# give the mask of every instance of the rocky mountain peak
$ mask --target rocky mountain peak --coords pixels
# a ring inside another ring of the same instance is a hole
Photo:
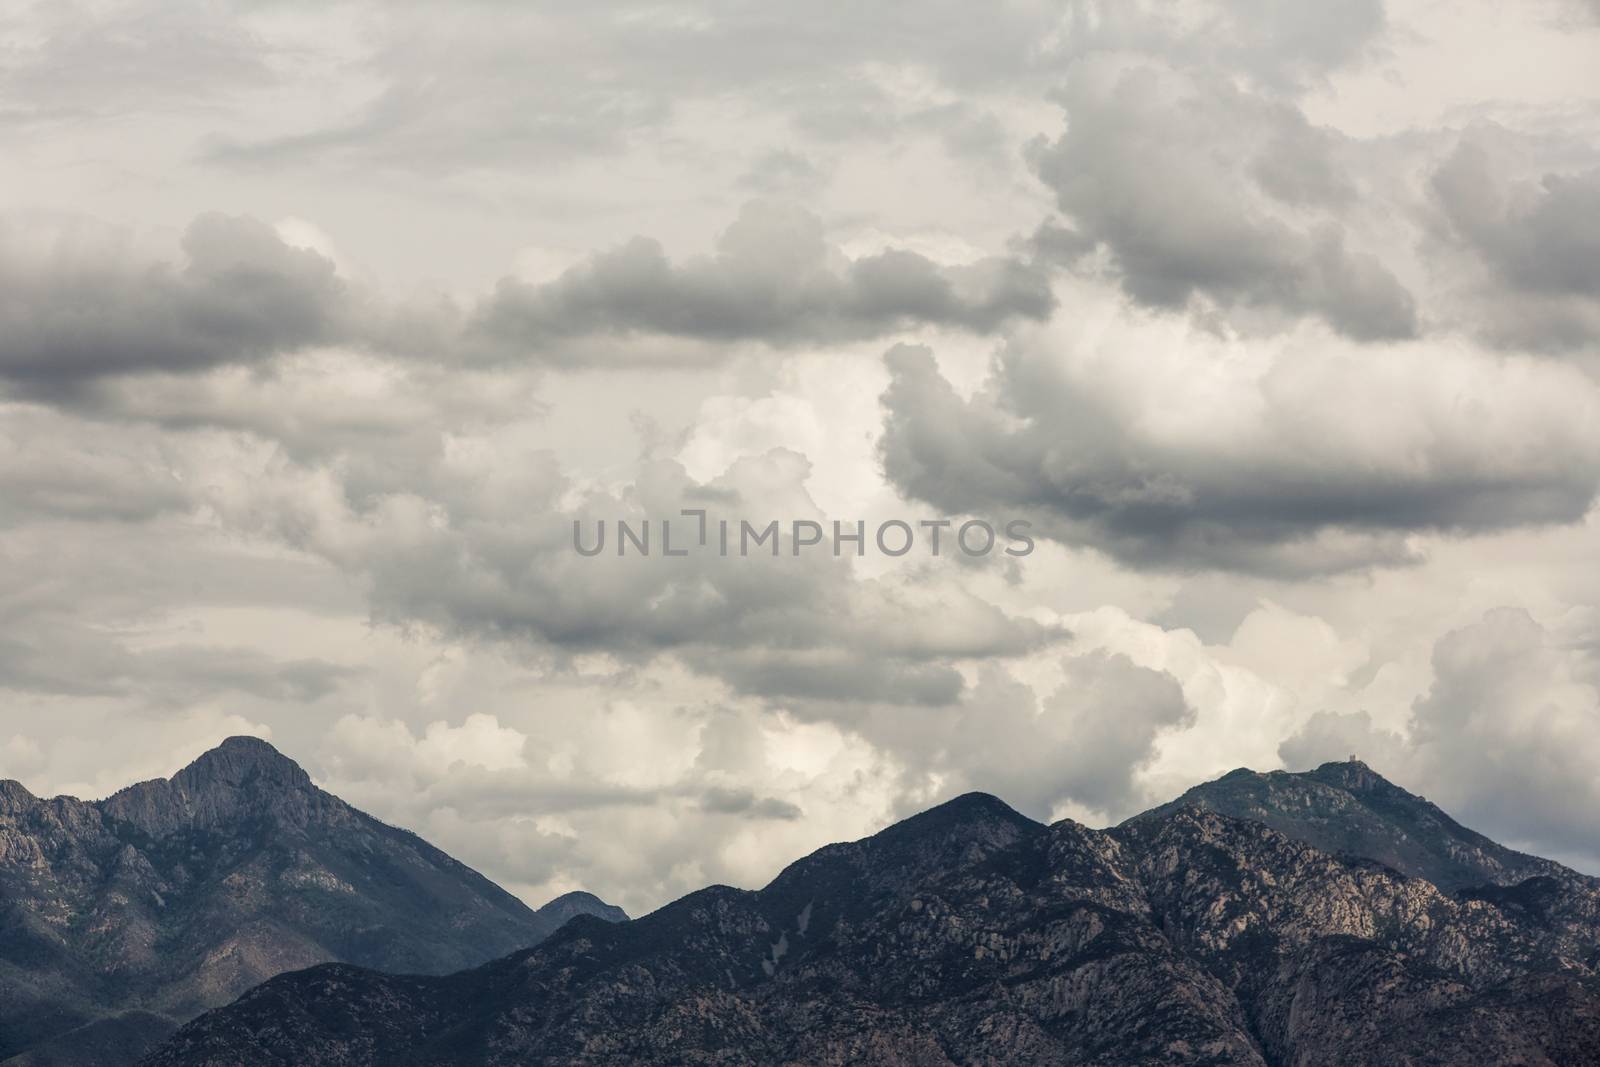
[[[993,795],[975,792],[957,797],[893,825],[863,840],[827,846],[790,865],[760,893],[765,901],[789,915],[799,914],[810,902],[828,902],[825,910],[848,913],[881,893],[940,871],[974,863],[1029,838],[1045,835],[1046,827],[1024,816]]]
[[[1458,823],[1431,802],[1396,785],[1357,758],[1298,772],[1276,770],[1264,773],[1242,768],[1190,789],[1174,801],[1132,818],[1128,824],[1165,816],[1185,807],[1201,808],[1266,825],[1327,852],[1370,858],[1411,876],[1426,879],[1447,892],[1485,884],[1508,885],[1551,871],[1558,865],[1511,850]]]
[[[0,779],[0,815],[14,816],[34,806],[38,801],[29,790],[18,781],[9,779]]]
[[[1352,792],[1362,792],[1404,794],[1405,792],[1359,759],[1353,757],[1349,760],[1327,762],[1308,772],[1307,776]]]
[[[171,779],[171,783],[195,795],[210,789],[241,789],[253,786],[278,790],[305,790],[313,788],[309,775],[295,762],[282,754],[267,741],[253,736],[232,736],[200,756]]]
[[[1013,833],[1040,829],[1040,824],[1018,812],[996,796],[981,792],[970,792],[954,798],[893,825],[878,835],[878,839],[886,841],[912,836],[957,833]]]
[[[164,836],[181,829],[210,829],[262,817],[286,825],[303,825],[320,818],[348,813],[348,809],[338,800],[316,788],[302,768],[261,738],[239,736],[229,738],[205,753],[169,779],[144,782],[122,790],[100,804],[107,817],[132,825],[153,836]]]

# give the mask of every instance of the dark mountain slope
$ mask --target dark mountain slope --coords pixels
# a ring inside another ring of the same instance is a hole
[[[1234,817],[1262,822],[1287,835],[1326,851],[1374,859],[1408,875],[1428,879],[1447,891],[1485,884],[1513,884],[1535,876],[1571,873],[1558,864],[1509,849],[1461,825],[1433,804],[1389,782],[1359,760],[1323,764],[1310,772],[1257,772],[1241,768],[1218,779],[1195,786],[1174,801],[1133,818],[1129,823],[1164,815],[1182,807],[1201,807]]]
[[[475,872],[407,832],[385,825],[315,787],[302,769],[257,738],[232,738],[171,778],[134,785],[97,804],[64,797],[39,800],[15,782],[0,782],[0,1061],[35,1048],[34,1063],[129,1063],[161,1030],[225,1002],[274,974],[335,960],[400,971],[444,974],[539,942],[576,911],[606,912],[606,905],[586,895],[552,903],[553,911],[537,913]]]
[[[973,794],[858,842],[828,847],[796,863],[758,893],[713,886],[631,923],[612,925],[579,917],[537,948],[446,978],[397,978],[337,965],[281,976],[188,1026],[148,1059],[146,1067],[512,1065],[1008,1065],[1043,1064],[1352,1067],[1400,1064],[1600,1064],[1600,898],[1585,880],[1554,881],[1538,916],[1520,903],[1457,897],[1375,862],[1331,855],[1261,825],[1187,806],[1100,832],[1067,821],[1045,828],[991,798]]]

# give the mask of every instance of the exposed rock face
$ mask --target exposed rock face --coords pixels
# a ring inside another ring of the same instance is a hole
[[[127,1064],[182,1022],[281,972],[335,960],[404,972],[444,974],[535,944],[575,913],[616,914],[587,894],[554,902],[554,911],[536,911],[410,833],[384,825],[314,786],[305,772],[262,740],[234,737],[168,780],[137,784],[101,802],[36,798],[16,782],[0,782],[0,1062],[27,1064]]]
[[[628,924],[577,918],[540,946],[448,978],[404,978],[338,965],[282,976],[186,1027],[146,1061],[146,1067],[418,1067],[422,1065],[884,1065],[1211,1065],[1329,1067],[1600,1064],[1600,894],[1594,881],[1561,868],[1516,885],[1455,894],[1371,860],[1333,855],[1265,826],[1186,805],[1099,832],[1069,821],[1039,826],[993,798],[974,793],[855,843],[827,847],[795,864],[758,893],[713,886]]]

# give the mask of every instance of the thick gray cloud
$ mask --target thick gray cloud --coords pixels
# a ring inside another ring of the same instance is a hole
[[[1529,292],[1600,296],[1600,278],[1594,268],[1600,257],[1600,169],[1573,175],[1547,174],[1532,188],[1513,190],[1498,184],[1482,145],[1465,141],[1433,176],[1434,188],[1462,236],[1510,283]]]
[[[347,311],[345,290],[331,262],[313,252],[286,245],[269,227],[252,219],[207,215],[197,218],[183,236],[184,265],[178,269],[142,262],[112,241],[78,228],[31,228],[11,221],[0,230],[0,288],[7,294],[0,304],[0,376],[26,393],[47,396],[70,392],[94,378],[154,371],[189,372],[224,364],[264,360],[282,352],[340,337]]]
[[[826,243],[820,219],[799,208],[754,201],[720,237],[715,254],[674,265],[657,242],[642,237],[598,255],[542,286],[504,280],[493,296],[475,311],[468,333],[497,349],[535,359],[560,359],[560,344],[573,336],[645,334],[719,342],[758,341],[777,346],[834,342],[879,335],[914,325],[947,326],[989,333],[1013,318],[1042,319],[1050,313],[1054,303],[1043,270],[1017,259],[991,258],[966,266],[944,267],[919,254],[895,249],[851,260]]]
[[[1489,318],[1489,333],[1504,343],[1556,349],[1600,342],[1600,168],[1518,175],[1516,138],[1507,131],[1489,125],[1469,129],[1432,175],[1430,184],[1454,237],[1480,262],[1487,274],[1473,295]]]
[[[852,259],[826,242],[820,218],[798,208],[753,201],[721,237],[715,255],[673,264],[657,242],[643,237],[595,256],[542,286],[507,278],[466,313],[444,299],[418,298],[386,305],[340,278],[326,257],[285,243],[271,227],[252,219],[207,215],[196,219],[184,233],[182,267],[139,258],[112,237],[85,226],[0,228],[0,283],[8,293],[0,308],[0,377],[23,396],[78,403],[94,400],[85,390],[100,379],[153,374],[189,374],[224,365],[259,365],[311,346],[337,343],[441,368],[512,363],[582,367],[621,362],[719,362],[740,342],[781,347],[858,340],[914,327],[952,328],[990,334],[1015,319],[1043,319],[1054,306],[1044,269],[1020,259],[993,257],[957,266],[940,265],[920,254],[896,248]],[[695,342],[693,350],[663,349],[661,339]]]
[[[1584,516],[1597,491],[1596,391],[1581,375],[1548,367],[1543,381],[1519,381],[1521,397],[1494,393],[1498,386],[1485,380],[1479,402],[1499,404],[1500,419],[1489,428],[1462,407],[1462,385],[1435,383],[1428,367],[1389,368],[1367,382],[1351,376],[1352,360],[1381,358],[1358,354],[1313,361],[1296,351],[1267,373],[1221,390],[1201,357],[1162,362],[1135,351],[1114,352],[1113,359],[1146,359],[1157,376],[1179,365],[1216,394],[1217,415],[1199,418],[1161,406],[1174,391],[1173,380],[1102,375],[1097,360],[1080,361],[1060,334],[1014,343],[1003,350],[989,384],[969,400],[958,395],[926,350],[901,345],[887,354],[891,377],[881,449],[887,474],[906,494],[953,512],[1027,511],[1046,536],[1095,547],[1136,565],[1175,568],[1206,567],[1294,575],[1416,560],[1405,535],[1429,531],[1469,534],[1531,524],[1571,522]],[[1344,403],[1384,405],[1354,422],[1323,417],[1329,386],[1348,390]]]
[[[1060,96],[1067,112],[1067,133],[1035,154],[1038,171],[1075,227],[1076,241],[1064,241],[1061,231],[1045,231],[1042,248],[1079,253],[1103,246],[1128,295],[1149,307],[1182,309],[1201,298],[1223,309],[1268,310],[1291,320],[1315,314],[1346,335],[1363,340],[1405,338],[1417,332],[1415,299],[1375,255],[1358,247],[1344,216],[1363,191],[1346,165],[1342,135],[1310,124],[1294,104],[1248,92],[1224,75],[1177,70],[1153,64],[1123,68],[1107,64],[1075,68]]]

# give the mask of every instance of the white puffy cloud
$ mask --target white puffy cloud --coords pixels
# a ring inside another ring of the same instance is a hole
[[[1501,608],[1439,639],[1433,654],[1435,681],[1427,694],[1415,705],[1411,734],[1419,776],[1430,784],[1430,796],[1471,824],[1518,837],[1527,846],[1579,857],[1588,866],[1598,860],[1590,814],[1600,802],[1600,649],[1592,608],[1548,628],[1519,608]]]
[[[343,716],[330,730],[330,740],[335,749],[338,767],[382,775],[405,770],[420,776],[442,776],[458,766],[491,771],[515,770],[526,766],[524,747],[528,738],[517,730],[501,725],[495,716],[482,713],[469,714],[458,727],[440,719],[429,723],[421,737],[415,737],[403,722],[356,715]]]

